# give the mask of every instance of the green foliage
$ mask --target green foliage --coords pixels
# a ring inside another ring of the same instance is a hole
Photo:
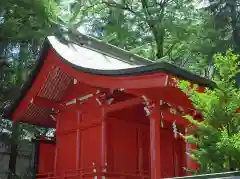
[[[101,13],[97,12],[95,16],[98,17],[90,24],[94,26],[91,30],[99,36],[102,39],[121,47],[139,54],[153,60],[167,56],[169,57],[169,62],[172,62],[180,66],[184,66],[190,58],[189,51],[189,46],[191,49],[191,38],[195,38],[198,30],[200,29],[198,25],[204,22],[206,16],[202,14],[202,10],[197,10],[194,6],[192,0],[176,1],[165,0],[160,2],[150,0],[150,1],[145,0],[127,1],[126,0],[120,1],[112,1],[106,0],[98,3],[105,8],[102,8]]]
[[[152,60],[160,61],[164,60],[180,67],[185,68],[208,78],[212,77],[213,67],[212,55],[218,52],[223,52],[232,47],[231,35],[225,30],[215,28],[215,18],[205,8],[197,9],[195,1],[193,0],[174,1],[168,0],[157,1],[151,0],[123,0],[119,1],[111,0],[106,0],[102,1],[98,0],[76,1],[71,2],[68,14],[74,14],[75,19],[84,23],[77,23],[84,26],[85,33],[96,37],[102,40]]]
[[[189,143],[196,144],[199,148],[193,151],[192,157],[200,164],[200,168],[199,172],[207,173],[212,172],[219,172],[239,169],[240,165],[240,116],[239,112],[240,106],[240,89],[236,87],[235,77],[240,74],[239,67],[240,63],[237,56],[230,51],[228,51],[224,56],[220,54],[214,55],[215,66],[216,70],[213,78],[217,88],[211,89],[206,89],[204,93],[197,92],[197,85],[191,88],[189,82],[183,81],[179,83],[179,88],[188,95],[196,109],[202,113],[203,120],[194,118],[190,116],[184,116],[191,124],[191,126],[195,126],[192,135],[186,136],[186,139]]]
[[[18,1],[12,0],[1,0],[0,17],[0,57],[2,57],[0,61],[0,128],[1,132],[11,131],[11,122],[5,119],[2,119],[2,115],[5,111],[12,103],[13,100],[18,96],[20,87],[25,80],[39,53],[39,48],[43,40],[46,36],[54,33],[57,27],[55,23],[59,22],[60,10],[59,0],[43,0],[39,1],[19,0]],[[21,127],[22,134],[25,135],[29,131],[30,127],[22,126]],[[4,59],[4,64],[2,60],[2,59]],[[37,129],[31,129],[36,131]]]
[[[240,25],[239,27],[240,19],[240,11],[239,7],[240,5],[240,1],[238,0],[224,0],[218,1],[212,0],[208,0],[209,4],[210,5],[205,8],[207,10],[214,19],[214,23],[215,29],[216,30],[222,33],[222,35],[220,36],[231,37],[229,40],[230,41],[235,52],[238,53],[240,52]]]
[[[19,0],[18,1],[12,0],[3,0],[3,2],[1,1],[1,17],[2,22],[0,28],[0,37],[1,41],[15,41],[20,40],[24,41],[29,40],[42,38],[46,34],[50,34],[51,29],[52,25],[52,22],[57,21],[58,15],[60,12],[59,6],[55,0],[43,0],[39,1]]]

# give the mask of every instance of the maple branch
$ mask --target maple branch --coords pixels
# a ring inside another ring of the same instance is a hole
[[[113,2],[103,1],[101,2],[107,5],[107,6],[120,9],[125,10],[137,16],[138,17],[139,17],[145,21],[146,19],[139,13],[133,10],[132,8],[125,4],[123,5],[124,4],[120,4]]]
[[[177,41],[173,42],[173,43],[164,54],[164,56],[169,55],[172,51],[175,46],[178,42],[179,41]]]

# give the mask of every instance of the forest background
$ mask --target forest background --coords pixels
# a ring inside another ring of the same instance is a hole
[[[92,36],[136,54],[140,55],[153,61],[159,61],[163,60],[202,76],[209,79],[213,79],[214,75],[219,71],[213,57],[217,53],[224,53],[231,48],[234,55],[240,53],[240,0],[132,0],[43,0],[39,1],[35,0],[1,0],[0,5],[0,132],[8,137],[11,137],[12,123],[5,118],[4,119],[3,114],[19,93],[19,89],[26,79],[36,60],[42,43],[45,37],[53,34],[60,37],[63,35],[63,28],[70,30],[78,30],[85,34]],[[30,138],[34,135],[39,134],[46,134],[49,130],[23,124],[19,124],[20,126],[19,130],[21,138]]]

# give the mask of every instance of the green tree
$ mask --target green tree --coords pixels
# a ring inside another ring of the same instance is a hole
[[[165,0],[161,1],[145,0],[139,0],[133,1],[129,0],[115,1],[106,0],[104,1],[96,0],[92,2],[89,0],[83,6],[81,1],[75,3],[76,8],[72,8],[73,13],[77,8],[78,10],[81,3],[81,8],[80,12],[87,12],[85,27],[85,33],[97,37],[104,41],[150,59],[158,61],[165,60],[178,66],[192,71],[206,77],[211,78],[213,69],[212,55],[218,52],[222,52],[231,47],[231,43],[222,32],[217,31],[214,25],[212,16],[204,9],[198,9],[192,0],[177,1]],[[74,17],[82,19],[82,13]]]
[[[203,173],[230,171],[239,169],[240,163],[240,116],[239,112],[240,106],[240,89],[236,87],[235,76],[240,72],[238,69],[239,62],[238,61],[238,56],[233,54],[231,51],[228,51],[225,56],[218,54],[214,56],[215,66],[216,70],[213,78],[216,85],[213,89],[207,88],[204,93],[201,93],[196,90],[197,86],[190,88],[189,83],[185,81],[180,82],[179,86],[189,97],[191,99],[194,106],[198,111],[201,111],[203,119],[195,119],[190,116],[184,116],[190,122],[193,133],[190,135],[185,136],[186,140],[190,143],[197,145],[198,149],[194,150],[191,156],[194,159],[200,164],[200,168],[198,172]]]
[[[2,0],[1,3],[0,16],[1,20],[0,33],[0,42],[9,42],[24,41],[43,38],[47,34],[51,34],[53,26],[53,22],[57,22],[60,11],[58,3],[58,0],[51,0],[33,1],[21,0],[17,1],[13,0]]]
[[[0,118],[5,108],[6,108],[10,105],[13,99],[15,99],[20,87],[25,80],[25,79],[36,60],[42,43],[44,38],[55,33],[60,36],[63,35],[59,31],[61,25],[66,26],[68,25],[67,19],[70,19],[70,15],[66,17],[65,15],[60,13],[64,8],[65,0],[53,0],[33,1],[21,0],[17,1],[13,0],[1,0],[0,17],[0,60]],[[71,23],[76,23],[73,19]]]
[[[195,32],[199,25],[199,23],[203,22],[202,17],[202,13],[195,8],[192,0],[177,1],[165,0],[161,1],[147,0],[139,0],[133,1],[129,0],[115,1],[106,0],[99,4],[102,8],[101,13],[98,12],[98,16],[95,15],[95,20],[91,24],[93,32],[96,32],[101,39],[125,49],[130,50],[153,60],[155,60],[166,56],[170,57],[169,61],[176,61],[186,57],[189,53],[186,49],[188,42],[191,37],[195,37],[196,33]]]
[[[217,31],[221,31],[222,34],[222,38],[224,36],[230,40],[232,44],[233,48],[236,53],[240,53],[240,8],[239,10],[240,5],[240,1],[238,0],[223,0],[219,1],[215,0],[207,0],[207,6],[204,8],[211,14],[215,21],[214,24],[215,24],[215,28]]]
[[[45,36],[52,34],[57,28],[57,22],[59,21],[60,7],[58,0],[53,0],[33,1],[21,0],[17,1],[13,0],[1,0],[0,17],[0,54],[1,58],[0,63],[0,128],[1,132],[11,131],[12,123],[6,119],[2,117],[3,113],[7,110],[19,93],[20,86],[23,84],[38,55],[40,46]],[[22,131],[37,131],[37,128],[29,126],[21,126],[20,131],[24,136],[27,132]]]
[[[83,6],[78,6],[72,5],[75,4],[65,0],[49,0],[35,1],[21,0],[17,1],[13,0],[1,0],[0,17],[0,73],[0,130],[11,131],[12,123],[6,119],[2,117],[4,112],[6,112],[11,105],[13,101],[19,94],[21,85],[24,83],[39,54],[40,47],[45,37],[54,34],[61,39],[67,32],[61,31],[62,27],[66,27],[72,30],[78,29],[85,17],[86,11],[82,11]],[[48,130],[29,125],[21,124],[19,131],[20,137],[33,136],[36,134],[43,134],[48,132]],[[80,7],[79,12],[76,9]],[[78,17],[75,17],[77,13]]]

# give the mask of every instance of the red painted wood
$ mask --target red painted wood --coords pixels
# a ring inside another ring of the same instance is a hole
[[[186,164],[187,168],[186,166],[187,169],[195,171],[196,170],[200,167],[199,166],[196,161],[195,161],[187,155],[186,156]],[[191,154],[192,152],[193,149],[194,151],[197,147],[195,145],[187,143],[186,146],[186,151]],[[189,173],[188,175],[190,175]]]
[[[81,153],[80,147],[81,143],[81,132],[80,128],[77,128],[76,133],[76,169],[79,170],[81,166],[80,164],[81,162],[81,157],[80,159]],[[79,111],[77,111],[77,125],[80,126],[81,124],[81,115]]]
[[[50,63],[44,63],[44,64],[40,73],[37,77],[32,85],[32,89],[31,87],[29,90],[22,101],[20,103],[16,110],[13,112],[12,116],[12,120],[22,120],[23,115],[26,110],[28,105],[33,97],[36,96],[39,90],[44,82],[47,78],[49,73],[51,72],[54,67],[52,63],[48,62]]]
[[[168,129],[161,129],[160,136],[160,145],[165,147],[161,147],[160,151],[161,157],[161,178],[168,178],[175,177],[174,170],[174,145],[175,141],[173,135],[172,129],[170,128]]]
[[[101,110],[101,114],[100,118],[101,122],[101,167],[105,167],[103,166],[107,165],[107,129],[106,112],[106,101],[104,101],[105,105],[104,103],[103,105],[100,110]]]
[[[109,117],[107,121],[108,147],[107,151],[108,171],[113,172],[119,172],[128,173],[132,175],[136,175],[139,173],[141,176],[149,174],[149,170],[150,162],[149,164],[150,156],[149,150],[150,148],[150,135],[149,120],[142,112],[144,108],[127,108],[122,111],[116,111],[114,119]],[[142,113],[144,115],[138,115]]]
[[[188,126],[189,124],[189,122],[185,119],[184,118],[184,117],[177,115],[172,114],[168,111],[170,110],[164,110],[163,112],[162,110],[162,114],[164,118],[164,120],[165,120],[172,123],[175,121],[176,121],[176,124],[184,126]]]
[[[94,105],[97,103],[93,100],[90,100],[84,105],[88,106],[88,113],[86,108],[84,113],[79,113],[77,109],[71,107],[66,110],[61,112],[57,117],[57,121],[59,121],[57,132],[57,161],[57,175],[62,175],[70,170],[76,172],[80,168],[87,170],[92,164],[94,161],[96,166],[101,168],[107,160],[107,171],[110,172],[124,173],[133,175],[150,173],[150,165],[149,161],[154,162],[150,160],[150,130],[149,123],[143,124],[140,119],[143,113],[135,112],[134,109],[127,108],[116,113],[116,118],[110,118],[105,115],[101,107]],[[165,146],[154,154],[161,157],[161,164],[159,165],[162,172],[161,177],[174,176],[172,172],[174,167],[173,164],[169,163],[169,158],[173,158],[174,154],[170,152],[173,144],[170,145],[169,139],[172,134],[171,124],[164,122],[164,128],[159,136],[159,143],[153,144],[156,145]],[[152,113],[156,116],[160,119],[159,113]],[[167,135],[164,136],[164,130],[168,130]],[[145,116],[143,121],[150,121]],[[141,108],[136,108],[136,110],[144,110]],[[135,118],[139,120],[131,120],[131,118]],[[105,118],[105,124],[101,122]],[[90,113],[92,109],[95,113]],[[155,124],[159,126],[161,124]],[[81,116],[79,120],[79,115]]]
[[[79,98],[89,94],[95,94],[96,92],[99,88],[92,86],[90,86],[78,81],[77,84],[73,84],[73,81],[72,83],[68,88],[66,92],[65,91],[65,95],[61,101],[63,103],[67,102],[73,99],[74,98]]]
[[[175,139],[174,150],[174,164],[173,168],[175,169],[175,176],[185,176],[186,174],[185,170],[183,169],[186,168],[186,153],[185,155],[186,149],[186,144],[184,140],[182,139]]]
[[[52,143],[45,143],[44,140],[42,140],[40,141],[39,152],[40,150],[39,155],[38,171],[38,175],[39,174],[53,173],[54,171],[54,163],[55,149],[56,145]]]
[[[35,97],[33,100],[33,103],[38,106],[40,107],[47,108],[52,108],[57,109],[59,108],[59,104],[58,103],[51,100],[39,97]]]
[[[77,170],[75,169],[79,166],[76,166],[76,160],[77,150],[76,152],[77,144],[77,130],[72,130],[73,126],[77,126],[78,113],[75,111],[67,111],[63,113],[62,113],[57,116],[58,127],[58,131],[56,133],[57,137],[57,141],[56,148],[57,146],[56,170],[56,174],[59,175],[63,175],[65,171],[72,170]],[[64,129],[65,133],[61,133]]]
[[[56,128],[55,132],[56,142],[55,152],[54,161],[54,172],[55,176],[57,172],[58,160],[58,144],[57,146],[58,139],[57,132],[58,134],[60,123],[58,119],[56,122]]]
[[[138,153],[139,155],[138,148],[138,142],[137,127],[138,123],[130,123],[124,120],[111,118],[108,121],[108,145],[108,161],[109,171],[114,172],[122,172],[132,174],[136,174],[139,165],[138,162]]]
[[[140,168],[139,168],[141,172],[145,173],[150,176],[150,129],[149,122],[147,126],[146,124],[142,125],[140,123],[139,128],[139,144],[140,142],[139,149],[139,153],[141,160],[139,160],[139,162]]]
[[[136,98],[129,99],[124,101],[118,102],[114,104],[108,106],[107,108],[107,112],[112,112],[114,111],[123,109],[128,108],[132,106],[134,106],[140,104],[141,104],[142,100],[143,102],[142,98],[138,97],[134,97]]]
[[[152,113],[150,116],[150,150],[151,168],[151,179],[157,179],[161,178],[162,174],[161,167],[161,162],[160,157],[161,159],[160,150],[160,115],[155,108],[152,112]]]
[[[182,107],[186,110],[194,109],[194,108],[191,101],[179,88],[166,86],[167,87],[162,87],[158,86],[160,87],[156,87],[137,89],[130,89],[132,90],[127,89],[126,92],[138,96],[147,96],[150,100],[155,101],[156,101],[158,105],[160,101],[161,100],[170,104],[173,106],[178,107]],[[172,95],[169,95],[170,94]]]
[[[59,115],[57,116],[58,128],[56,132],[57,138],[57,145],[56,168],[56,175],[62,176],[69,172],[76,173],[80,169],[84,169],[92,172],[92,163],[94,162],[96,166],[100,167],[103,162],[104,155],[102,155],[105,146],[101,145],[106,142],[103,140],[102,125],[102,121],[105,115],[99,106],[95,106],[96,102],[97,101],[91,100],[86,105],[95,111],[92,113],[82,113],[74,108],[68,108],[67,110],[61,111]]]

